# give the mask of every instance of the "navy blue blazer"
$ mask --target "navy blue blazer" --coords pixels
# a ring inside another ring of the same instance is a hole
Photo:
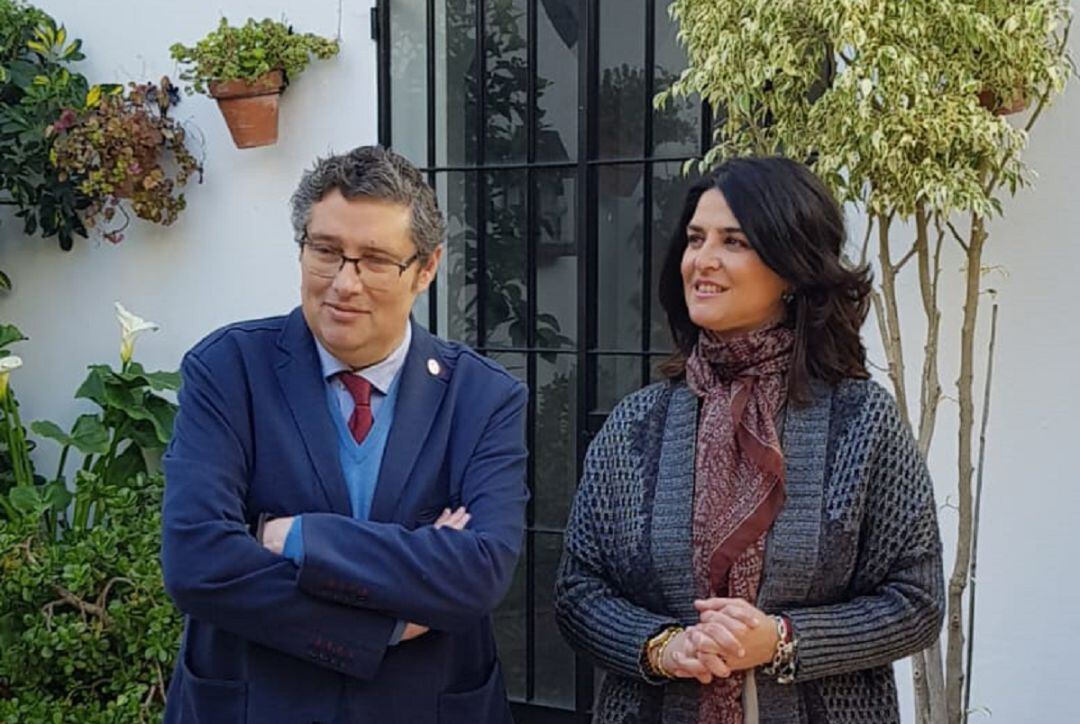
[[[353,520],[314,340],[299,308],[287,316],[235,324],[211,334],[185,355],[174,436],[165,456],[162,560],[166,590],[186,616],[184,636],[168,693],[166,723],[328,723],[341,721],[339,702],[346,702],[345,722],[502,724],[511,720],[496,653],[490,614],[508,589],[521,545],[526,501],[524,440],[527,389],[503,369],[464,346],[439,339],[417,325],[403,369],[395,415],[368,521]],[[261,514],[277,517],[302,514],[304,558],[301,567],[263,548],[252,533]],[[431,524],[445,507],[465,505],[473,517],[466,531],[436,530]],[[388,642],[398,619],[431,627],[426,635],[390,647]]]

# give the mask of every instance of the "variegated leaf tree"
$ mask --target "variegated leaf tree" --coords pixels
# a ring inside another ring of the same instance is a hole
[[[967,719],[965,683],[970,681],[970,656],[964,657],[963,605],[972,570],[974,441],[974,345],[990,220],[1002,212],[1001,197],[1013,193],[1029,179],[1022,155],[1031,129],[1074,70],[1066,46],[1071,15],[1068,0],[675,0],[669,8],[688,56],[688,69],[656,102],[697,94],[712,106],[718,119],[713,146],[700,165],[707,168],[730,156],[780,153],[810,163],[843,202],[855,205],[869,217],[866,237],[852,255],[864,262],[873,254],[879,270],[873,302],[887,357],[888,372],[902,411],[911,414],[905,366],[912,354],[901,332],[896,280],[906,270],[914,270],[925,316],[925,346],[916,360],[921,366],[915,429],[922,453],[930,451],[943,390],[939,375],[941,251],[945,243],[957,243],[966,259],[964,304],[958,338],[961,358],[955,396],[959,403],[957,502],[958,525],[954,567],[948,582],[944,667],[940,643],[913,660],[917,721],[956,724]]]

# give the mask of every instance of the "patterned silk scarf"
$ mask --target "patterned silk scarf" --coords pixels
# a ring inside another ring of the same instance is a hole
[[[794,337],[790,330],[777,326],[724,340],[704,330],[686,364],[687,384],[701,400],[696,449],[692,539],[697,596],[740,597],[755,604],[763,565],[766,535],[784,503],[784,463],[775,420],[785,400],[787,375]],[[746,674],[740,671],[703,688],[698,721],[702,724],[743,724],[742,695]]]

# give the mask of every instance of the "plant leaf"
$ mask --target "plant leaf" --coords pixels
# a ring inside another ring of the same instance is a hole
[[[147,471],[145,460],[142,451],[137,445],[129,444],[124,451],[113,460],[105,473],[105,480],[110,484],[119,486],[131,480],[139,473],[143,473]]]
[[[62,446],[71,445],[73,441],[70,436],[66,433],[57,425],[50,421],[36,421],[30,424],[30,429],[39,436],[56,441]]]
[[[109,447],[109,434],[108,430],[97,415],[89,414],[84,414],[77,419],[71,433],[71,444],[84,454],[103,454],[107,452]]]
[[[18,341],[23,341],[28,339],[15,325],[3,324],[0,327],[0,349]]]
[[[17,486],[10,491],[9,495],[9,499],[13,507],[20,512],[28,515],[33,513],[40,507],[41,501],[37,488],[29,486]]]

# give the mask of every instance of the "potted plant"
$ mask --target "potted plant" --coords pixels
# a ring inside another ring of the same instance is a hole
[[[46,129],[47,135],[56,137],[51,158],[61,180],[72,178],[78,180],[78,189],[91,200],[81,214],[88,229],[112,222],[118,213],[125,219],[120,226],[101,230],[104,238],[115,243],[121,241],[130,218],[125,205],[142,219],[165,225],[173,223],[186,205],[185,197],[179,190],[194,173],[201,173],[201,165],[187,147],[185,129],[167,113],[179,100],[179,93],[166,76],[156,85],[152,83],[130,84],[126,93],[120,85],[92,87],[87,95],[86,107],[79,111],[67,108],[55,123]]]
[[[334,56],[339,50],[338,42],[309,33],[296,35],[291,27],[268,18],[259,21],[249,18],[243,26],[231,27],[223,17],[218,27],[191,47],[176,43],[170,47],[171,56],[184,66],[179,78],[189,83],[187,91],[207,94],[216,99],[238,148],[247,148],[274,144],[277,139],[278,96],[290,80],[304,70],[313,56],[324,59]]]

